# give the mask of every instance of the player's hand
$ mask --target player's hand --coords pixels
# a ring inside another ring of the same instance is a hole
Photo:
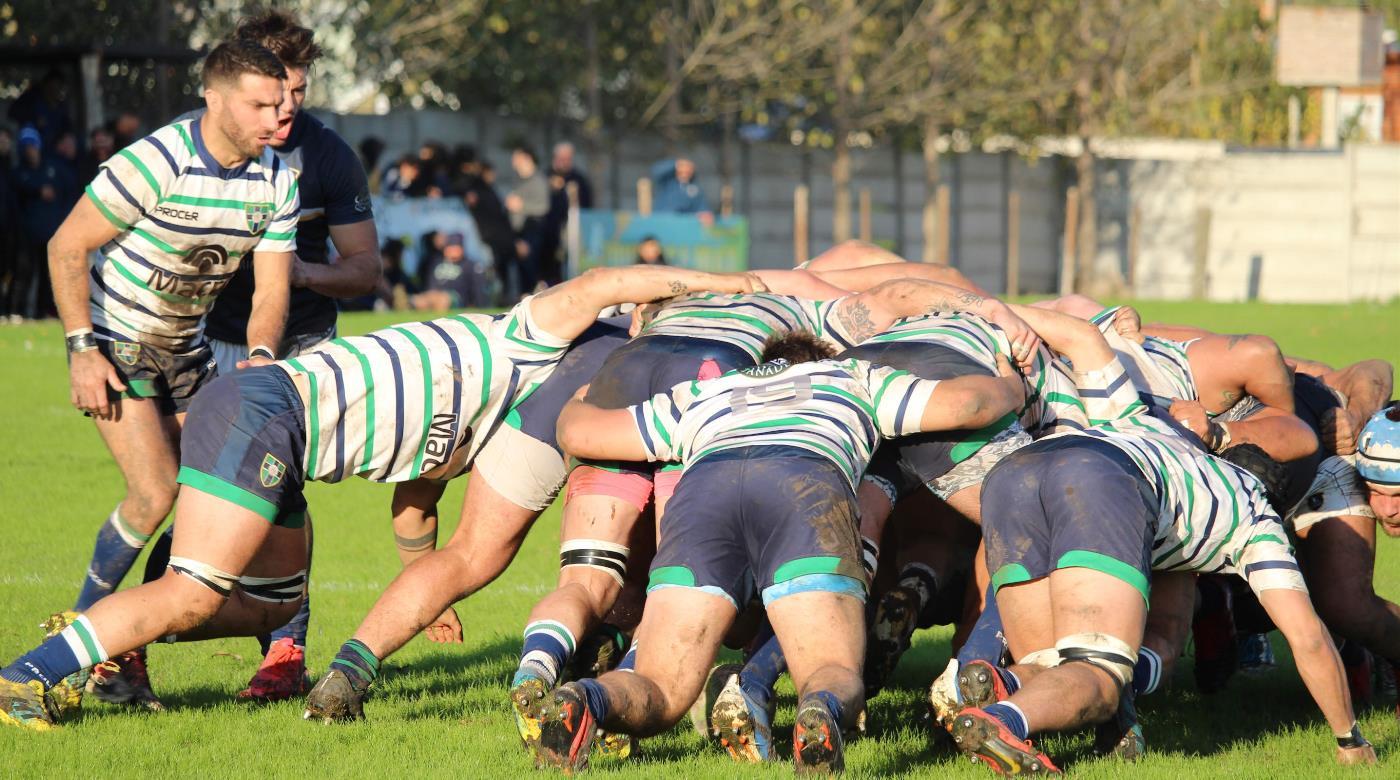
[[[763,280],[760,275],[752,272],[744,272],[744,275],[748,282],[749,286],[748,293],[765,293],[770,292],[770,289]]]
[[[1197,401],[1191,401],[1178,399],[1173,401],[1169,411],[1170,416],[1201,438],[1204,443],[1209,439],[1209,418],[1202,404]]]
[[[275,361],[262,355],[259,355],[236,362],[236,369],[241,370],[247,368],[272,365]]]
[[[1014,405],[1017,409],[1024,405],[1026,387],[1025,382],[1016,367],[1011,364],[1006,355],[998,352],[996,356],[997,375],[1006,382],[1010,397],[1014,398]]]
[[[1339,407],[1330,409],[1323,413],[1321,420],[1321,442],[1325,449],[1337,455],[1349,455],[1355,452],[1357,438],[1366,421],[1346,408]]]
[[[435,621],[424,629],[424,633],[430,641],[437,643],[463,643],[463,629],[459,619],[453,608],[449,606]]]
[[[299,256],[293,254],[290,272],[290,286],[293,288],[302,288],[307,286],[309,282],[308,274],[306,270],[307,264],[300,260]]]
[[[1354,747],[1348,748],[1337,747],[1336,762],[1342,765],[1351,765],[1376,764],[1378,760],[1373,746],[1368,743]]]
[[[1028,370],[1032,367],[1035,355],[1041,343],[1040,337],[1028,324],[1005,304],[998,301],[990,302],[994,304],[988,319],[1004,331],[1011,345],[1012,356],[1023,369]]]
[[[1124,305],[1120,307],[1114,317],[1113,324],[1114,329],[1119,335],[1132,342],[1140,343],[1144,340],[1141,331],[1141,317],[1134,307]]]
[[[70,357],[70,400],[74,407],[102,419],[109,419],[116,409],[109,399],[109,388],[120,393],[127,389],[114,367],[98,349],[73,353]]]

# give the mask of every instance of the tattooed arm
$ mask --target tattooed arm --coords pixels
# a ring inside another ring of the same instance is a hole
[[[119,231],[98,209],[89,197],[80,199],[48,244],[48,261],[55,302],[66,333],[93,329],[89,306],[89,254],[117,236]],[[70,357],[70,401],[77,408],[105,419],[114,411],[109,399],[109,388],[119,392],[126,389],[115,369],[97,349],[73,353]]]
[[[593,323],[602,309],[620,303],[644,303],[690,293],[711,292],[726,294],[763,292],[767,289],[755,275],[744,273],[725,274],[704,272],[666,266],[646,267],[593,268],[573,279],[552,287],[530,300],[529,304],[532,317],[543,330],[559,338],[573,340]]]
[[[1029,360],[1039,343],[1039,338],[1031,328],[1005,304],[997,299],[941,283],[912,279],[895,279],[878,285],[863,293],[847,297],[837,307],[837,317],[849,337],[858,342],[866,339],[887,328],[900,318],[944,311],[960,311],[979,315],[1001,327],[1006,333],[1017,360]]]
[[[1319,378],[1329,387],[1341,393],[1346,399],[1346,406],[1328,410],[1321,421],[1323,445],[1330,452],[1345,456],[1355,452],[1357,437],[1367,421],[1373,414],[1389,402],[1393,389],[1393,368],[1388,361],[1374,359],[1356,363],[1339,370],[1323,373]]]

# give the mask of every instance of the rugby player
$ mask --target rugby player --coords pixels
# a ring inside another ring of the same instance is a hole
[[[203,117],[176,121],[109,158],[50,242],[49,259],[55,297],[68,341],[72,404],[90,415],[123,475],[127,493],[99,530],[91,564],[73,612],[58,615],[49,622],[53,631],[113,591],[173,506],[177,490],[178,439],[186,411],[195,393],[216,375],[215,361],[201,331],[205,314],[241,266],[256,280],[245,331],[250,343],[279,343],[286,317],[299,202],[295,172],[268,148],[276,133],[287,71],[274,54],[256,43],[237,41],[220,44],[204,61],[202,74],[207,112]],[[157,705],[145,681],[144,657],[135,651],[118,661],[129,669],[128,684],[110,694],[117,700]]]
[[[205,331],[221,374],[231,372],[254,354],[270,358],[292,358],[335,337],[337,310],[335,299],[362,296],[374,290],[379,280],[381,262],[367,179],[356,153],[338,134],[301,109],[306,96],[311,68],[323,53],[312,32],[284,10],[267,10],[239,21],[231,38],[256,42],[276,54],[288,72],[283,99],[278,111],[278,126],[269,145],[297,176],[301,205],[291,275],[291,292],[286,326],[280,344],[251,345],[245,340],[254,286],[251,268],[245,265],[233,275],[205,322]],[[305,693],[308,686],[303,656],[310,614],[308,594],[293,621],[262,638],[264,661],[239,697],[273,701]],[[330,263],[328,241],[335,246],[337,260]]]
[[[526,300],[502,316],[464,315],[396,326],[361,337],[338,339],[296,359],[241,370],[216,380],[194,401],[182,441],[179,502],[167,573],[157,580],[103,599],[42,645],[0,670],[0,721],[43,730],[54,722],[43,695],[66,676],[151,641],[256,634],[282,625],[295,613],[303,594],[307,553],[302,488],[307,479],[334,482],[355,475],[382,483],[462,474],[493,433],[522,389],[548,377],[572,339],[592,325],[599,309],[623,302],[642,302],[705,288],[725,293],[753,291],[756,280],[749,275],[721,275],[658,267],[595,270]],[[363,689],[377,669],[377,659],[365,644],[354,639],[342,647],[332,676]]]
[[[865,576],[860,556],[854,487],[878,440],[925,430],[982,427],[1023,402],[1022,381],[1003,356],[997,377],[965,377],[940,383],[856,360],[789,363],[777,360],[705,381],[689,381],[627,409],[606,409],[580,401],[567,405],[558,425],[564,449],[581,457],[628,460],[682,460],[686,466],[662,525],[645,612],[637,632],[635,673],[614,672],[558,687],[544,706],[536,755],[541,763],[572,769],[586,766],[595,726],[642,737],[675,724],[699,692],[724,633],[751,596],[760,594],[779,641],[783,642],[800,698],[794,736],[798,768],[840,770],[844,764],[841,730],[852,726],[864,700],[860,677]],[[763,357],[780,357],[790,348],[799,362],[831,355],[831,347],[808,335],[795,333],[773,342]]]
[[[1336,736],[1340,763],[1375,762],[1375,755],[1356,725],[1342,665],[1325,627],[1314,611],[1279,518],[1268,505],[1263,484],[1249,471],[1206,453],[1177,429],[1150,414],[1107,342],[1100,340],[1094,359],[1072,357],[1091,418],[1106,420],[1085,431],[1047,437],[1001,461],[988,476],[984,511],[987,557],[1015,666],[995,671],[981,691],[960,690],[964,706],[949,726],[958,748],[1002,773],[1059,771],[1026,740],[1030,733],[1067,729],[1110,720],[1129,691],[1146,614],[1151,569],[1234,572],[1245,578],[1291,646],[1301,675]]]

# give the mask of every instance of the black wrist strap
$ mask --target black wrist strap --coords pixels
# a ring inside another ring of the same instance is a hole
[[[98,348],[97,340],[94,334],[90,331],[86,332],[80,333],[65,337],[67,350],[70,354],[74,353],[90,351]]]
[[[1365,746],[1370,744],[1364,737],[1359,728],[1359,724],[1354,723],[1350,732],[1345,736],[1336,738],[1338,747],[1344,749],[1355,748]]]
[[[261,356],[273,361],[277,358],[268,348],[259,346],[252,349],[249,353],[249,358],[252,358]]]

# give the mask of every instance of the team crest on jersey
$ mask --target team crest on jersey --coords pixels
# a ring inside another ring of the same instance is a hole
[[[114,341],[112,349],[113,353],[117,360],[126,365],[130,366],[134,366],[139,358],[141,347],[139,343],[120,341]]]
[[[260,470],[260,482],[266,488],[272,488],[281,483],[286,471],[286,465],[269,452],[263,459]]]
[[[272,218],[273,207],[272,203],[246,203],[245,208],[245,214],[249,231],[254,234],[259,234],[266,229]]]
[[[785,359],[777,359],[772,361],[755,366],[746,367],[738,369],[740,373],[750,377],[761,378],[775,376],[782,373],[791,366]]]

